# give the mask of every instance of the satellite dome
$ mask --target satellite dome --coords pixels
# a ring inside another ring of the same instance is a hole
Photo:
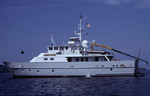
[[[83,40],[82,45],[83,47],[87,48],[89,44],[87,40]]]

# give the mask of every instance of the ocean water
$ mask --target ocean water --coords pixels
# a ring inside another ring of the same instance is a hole
[[[8,73],[0,73],[0,96],[23,96],[21,95],[30,96],[150,96],[150,71],[146,71],[146,73],[144,76],[132,77],[92,77],[88,78],[84,77],[73,77],[45,78],[12,78],[12,76]]]

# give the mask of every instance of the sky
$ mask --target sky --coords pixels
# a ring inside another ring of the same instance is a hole
[[[79,22],[79,16],[82,12],[83,17],[88,16],[89,17],[85,20],[92,26],[86,30],[89,35],[84,36],[84,39],[91,41],[96,39],[96,43],[106,45],[113,48],[132,55],[134,56],[138,56],[139,47],[141,49],[140,58],[144,59],[150,62],[150,42],[150,0],[0,0],[0,62],[6,61],[15,62],[17,61],[22,62],[29,62],[33,57],[38,55],[42,52],[47,52],[47,48],[50,44],[50,33],[53,32],[55,41],[58,45],[63,43],[67,44],[68,39],[70,36],[74,36],[74,31],[78,30],[77,26]],[[113,52],[115,58],[118,59],[124,60],[133,59],[126,56]],[[145,67],[146,63],[140,62],[140,66]],[[99,50],[102,50],[102,48],[95,48]],[[19,53],[24,50],[24,54]]]

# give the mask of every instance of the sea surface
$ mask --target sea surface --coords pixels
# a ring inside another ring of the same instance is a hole
[[[23,96],[21,95],[28,96],[150,96],[150,71],[146,71],[146,73],[144,76],[132,77],[71,77],[47,78],[14,78],[8,73],[0,73],[0,96]]]

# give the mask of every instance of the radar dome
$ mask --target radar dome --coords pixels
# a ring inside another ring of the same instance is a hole
[[[83,47],[87,48],[89,44],[87,40],[83,40],[82,45]]]

